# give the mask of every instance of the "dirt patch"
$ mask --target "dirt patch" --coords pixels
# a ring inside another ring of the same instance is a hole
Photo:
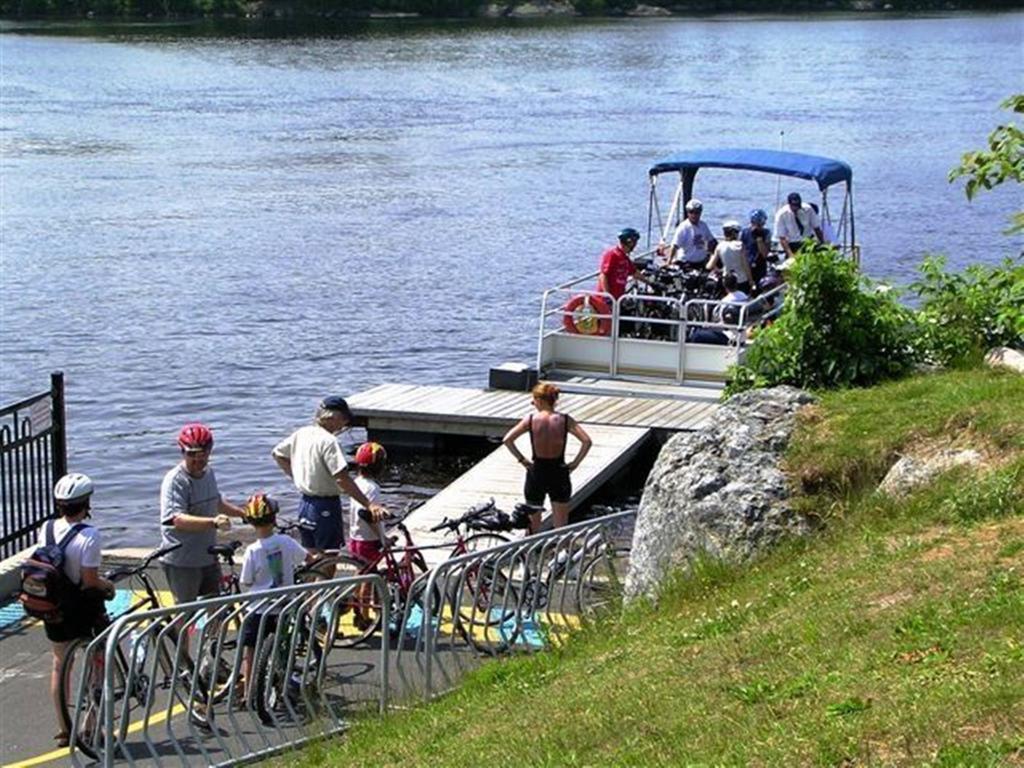
[[[994,560],[1004,543],[1012,538],[1024,535],[1024,518],[1013,518],[985,523],[965,530],[945,526],[936,526],[926,529],[912,537],[913,541],[925,548],[919,559],[924,562],[931,562],[943,560],[971,549],[975,561],[984,558]],[[892,548],[905,545],[906,537],[894,539],[889,543]]]
[[[885,594],[868,601],[867,606],[869,616],[873,616],[884,611],[902,604],[909,601],[914,597],[914,593],[908,589],[902,589],[895,592]]]

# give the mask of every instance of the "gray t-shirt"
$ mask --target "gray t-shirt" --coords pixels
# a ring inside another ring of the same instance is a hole
[[[179,514],[212,518],[217,515],[221,499],[213,469],[208,467],[202,476],[197,478],[188,474],[182,464],[178,464],[165,475],[161,488],[161,531],[162,547],[177,542],[183,543],[181,547],[161,558],[162,563],[184,567],[199,567],[215,564],[216,558],[207,552],[208,547],[216,543],[216,528],[195,532],[186,532],[174,529],[173,518]]]

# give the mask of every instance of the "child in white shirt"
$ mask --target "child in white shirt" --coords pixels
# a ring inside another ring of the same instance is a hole
[[[314,556],[306,551],[298,542],[288,536],[275,531],[276,516],[279,509],[277,502],[263,494],[254,494],[246,503],[244,519],[255,528],[257,540],[246,548],[243,556],[240,578],[242,590],[248,592],[258,592],[295,584],[294,573],[299,566],[313,561]],[[246,686],[250,685],[254,652],[261,621],[267,611],[263,607],[249,612],[243,621],[241,635],[244,650],[242,672]],[[276,613],[266,614],[264,638],[272,637],[277,623]]]
[[[378,512],[368,511],[353,499],[350,503],[350,520],[348,548],[353,555],[368,564],[375,563],[382,555],[381,533],[379,523],[382,517]],[[378,505],[382,490],[377,481],[384,472],[387,464],[387,453],[383,446],[375,442],[366,442],[357,449],[355,456],[358,472],[355,482],[371,504]],[[358,600],[354,620],[355,625],[361,630],[373,622],[362,607],[372,599],[373,586],[367,583],[359,586],[357,593]]]

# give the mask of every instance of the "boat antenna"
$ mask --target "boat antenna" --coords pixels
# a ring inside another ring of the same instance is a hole
[[[777,176],[775,210],[779,209],[781,202],[781,176]],[[785,134],[784,130],[780,130],[779,135],[779,150],[780,152],[784,150],[784,138]]]

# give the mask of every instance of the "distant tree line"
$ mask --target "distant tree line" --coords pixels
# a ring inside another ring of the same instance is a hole
[[[377,14],[413,14],[427,18],[471,18],[483,15],[486,8],[495,6],[509,8],[531,2],[536,5],[558,4],[584,16],[622,16],[635,11],[639,5],[664,8],[674,14],[686,15],[737,12],[777,13],[831,10],[896,11],[971,9],[1006,9],[1023,7],[1023,0],[823,0],[674,0],[581,0],[0,0],[0,16],[11,18],[76,18],[95,17],[174,18],[202,16],[221,16],[363,18]]]

